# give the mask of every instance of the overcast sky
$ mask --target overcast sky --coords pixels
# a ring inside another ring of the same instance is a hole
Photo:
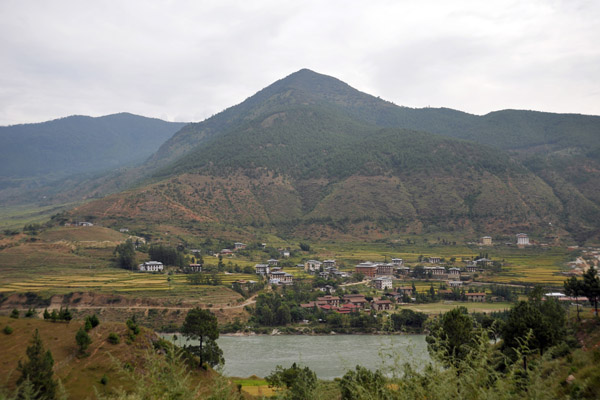
[[[509,108],[600,115],[600,0],[500,0],[380,1],[376,0],[170,1],[133,0],[119,1],[1,0],[0,5],[0,125],[43,121],[75,114],[98,116],[124,111],[174,121],[200,121],[244,100],[269,84],[305,67],[337,78],[362,91],[408,107],[448,107],[476,114]]]

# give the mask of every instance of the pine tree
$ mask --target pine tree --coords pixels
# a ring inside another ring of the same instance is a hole
[[[45,351],[41,338],[37,329],[36,329],[32,338],[31,345],[27,347],[26,352],[29,360],[23,364],[19,360],[18,370],[22,373],[17,382],[17,386],[24,382],[29,381],[31,385],[38,395],[34,398],[38,399],[51,400],[56,398],[57,383],[53,378],[53,369],[54,361],[50,350]]]
[[[91,343],[91,339],[87,333],[83,328],[80,328],[76,334],[76,342],[79,347],[79,351],[82,355]]]

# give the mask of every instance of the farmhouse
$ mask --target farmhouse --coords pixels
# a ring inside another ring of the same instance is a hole
[[[276,259],[269,259],[267,262],[269,266],[274,267],[272,266],[277,266],[278,264],[278,260]]]
[[[394,266],[398,267],[402,267],[404,264],[403,259],[399,258],[392,258],[391,263],[395,265]]]
[[[403,295],[412,296],[413,292],[413,288],[410,286],[405,286],[401,287],[397,287],[397,293],[398,293],[403,296]]]
[[[268,275],[270,271],[269,265],[267,264],[256,264],[255,267],[256,274],[261,275]]]
[[[186,273],[198,273],[202,271],[202,268],[203,264],[190,264],[186,267],[183,267],[183,272]]]
[[[392,279],[387,277],[379,277],[373,280],[374,287],[379,290],[392,289]]]
[[[524,233],[520,233],[516,235],[517,239],[517,245],[520,246],[526,246],[530,244],[528,235]]]
[[[406,266],[401,266],[396,268],[395,269],[395,274],[397,275],[401,275],[405,276],[410,274],[410,267]]]
[[[373,278],[376,276],[377,270],[377,266],[376,264],[369,261],[358,264],[355,268],[355,272],[358,273],[362,274],[366,277]]]
[[[487,246],[492,245],[492,237],[488,236],[483,236],[481,240],[482,245],[486,245]]]
[[[437,264],[441,262],[441,257],[433,256],[429,257],[428,258],[428,262],[433,264]]]
[[[425,273],[430,273],[434,276],[446,275],[446,271],[444,267],[440,266],[430,267],[432,266],[425,266],[424,269]]]
[[[328,305],[337,307],[340,303],[340,301],[339,297],[335,296],[327,295],[328,296],[318,297],[317,300],[317,304],[323,302],[323,303]]]
[[[463,284],[462,281],[449,281],[448,284],[451,288],[457,288],[462,287]]]
[[[486,294],[484,293],[466,293],[467,301],[476,302],[485,302],[486,298]]]
[[[469,264],[466,267],[467,272],[468,272],[472,273],[477,271],[477,264],[473,263]]]
[[[367,303],[367,301],[364,295],[358,294],[347,294],[349,295],[344,295],[342,301],[346,304],[352,304],[359,307],[364,308]]]
[[[309,273],[313,274],[317,271],[319,271],[322,265],[322,262],[315,260],[309,260],[305,262],[304,266],[304,270]]]
[[[144,272],[162,272],[164,267],[163,266],[162,262],[154,261],[148,261],[143,263],[138,266],[139,271]]]
[[[220,251],[220,255],[232,255],[233,253],[234,252],[229,249],[223,249]]]
[[[391,301],[389,300],[377,300],[372,303],[372,308],[377,311],[380,311],[391,310],[393,305]]]
[[[381,263],[383,264],[377,264],[377,265],[376,275],[383,276],[393,275],[394,265],[392,264],[385,264]]]
[[[246,247],[246,244],[239,242],[235,242],[234,245],[234,250],[243,249]]]
[[[336,265],[336,260],[335,260],[329,259],[331,260],[324,260],[323,263],[323,267],[326,268],[331,267],[335,267]]]
[[[448,271],[448,277],[451,278],[459,278],[460,276],[460,269],[458,268],[450,268]]]
[[[269,274],[270,278],[269,283],[274,284],[292,284],[293,282],[293,275],[290,274],[283,271],[276,271]]]

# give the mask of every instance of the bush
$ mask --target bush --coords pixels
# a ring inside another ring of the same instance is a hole
[[[7,335],[9,335],[13,333],[13,328],[8,325],[6,325],[3,330],[3,332]]]
[[[16,309],[13,309],[10,315],[10,318],[18,319],[20,314],[19,315],[19,311],[15,308]]]
[[[120,341],[120,338],[116,333],[112,332],[108,335],[108,339],[107,339],[109,343],[117,345]]]

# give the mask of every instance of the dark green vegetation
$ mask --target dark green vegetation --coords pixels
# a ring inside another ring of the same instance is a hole
[[[44,399],[51,400],[56,397],[57,387],[57,383],[53,376],[53,370],[54,360],[50,351],[45,349],[41,338],[36,328],[30,346],[27,347],[26,352],[28,358],[23,364],[19,361],[18,369],[21,374],[17,381],[17,385],[21,385],[21,395],[26,398],[26,393],[36,399]]]
[[[85,199],[96,198],[112,192],[122,190],[135,180],[139,173],[134,170],[116,172],[121,168],[141,163],[160,147],[162,143],[185,124],[170,122],[123,113],[100,117],[73,116],[41,123],[0,127],[0,225],[13,228],[27,223],[44,221],[51,215],[70,207]]]
[[[224,362],[222,350],[218,346],[216,342],[219,335],[216,317],[209,311],[198,308],[194,308],[187,313],[181,332],[186,337],[191,340],[197,340],[199,345],[186,345],[185,350],[193,354],[199,358],[199,366],[203,367],[205,362],[211,366],[215,366]]]
[[[41,123],[0,127],[0,158],[3,166],[0,178],[0,189],[20,184],[22,179],[34,178],[48,181],[76,174],[104,171],[143,161],[154,152],[160,145],[185,124],[175,123],[123,113],[94,118],[85,116],[73,116]]]
[[[596,237],[600,220],[599,163],[596,151],[600,136],[600,117],[565,115],[517,111],[501,111],[480,117],[446,109],[412,109],[401,107],[360,92],[335,79],[306,70],[301,70],[269,86],[243,102],[203,122],[186,126],[163,145],[143,168],[154,177],[137,189],[85,205],[72,214],[97,216],[109,224],[155,222],[193,229],[275,228],[278,233],[294,237],[331,236],[375,237],[395,232],[462,231],[479,234],[493,232],[510,234],[523,229],[549,242],[569,236],[580,242]]]

